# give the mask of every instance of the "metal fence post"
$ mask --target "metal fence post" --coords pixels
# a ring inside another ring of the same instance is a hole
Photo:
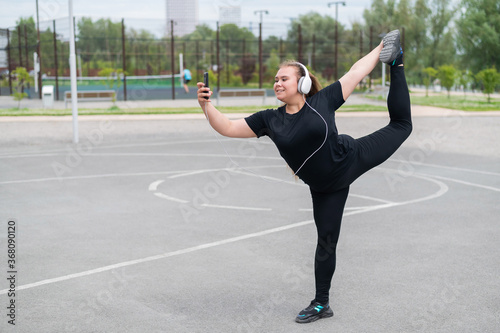
[[[59,100],[59,96],[58,77],[58,66],[57,49],[56,30],[56,23],[54,19],[53,22],[53,35],[54,51],[55,71],[55,75],[56,95],[56,100]]]
[[[24,24],[24,38],[25,46],[26,64],[26,68],[29,73],[29,64],[28,49],[27,32],[26,28],[26,24]]]
[[[316,51],[316,37],[314,33],[313,35],[313,39],[312,56],[312,68],[315,72],[316,68],[316,59],[315,55]]]
[[[220,33],[219,22],[217,22],[216,44],[216,50],[217,56],[216,54],[217,68],[217,94],[220,90],[220,52],[219,43]]]
[[[7,29],[7,52],[8,62],[8,66],[9,74],[8,72],[9,84],[9,94],[12,95],[12,76],[11,57],[11,53],[10,34],[9,29]]]
[[[122,59],[123,79],[123,87],[124,97],[124,101],[127,101],[127,94],[126,69],[127,71],[126,62],[126,57],[125,38],[125,29],[124,20],[122,17]]]
[[[262,22],[260,22],[259,25],[259,89],[262,89],[263,81],[263,59],[262,40]]]
[[[370,26],[370,31],[369,40],[370,46],[369,50],[373,50],[373,26]],[[369,77],[369,88],[371,91],[372,83],[372,75],[370,72]]]
[[[196,47],[195,51],[196,55],[196,78],[197,82],[200,82],[199,73],[199,42],[200,41],[196,40]]]
[[[230,77],[229,62],[229,40],[226,40],[226,82],[229,86],[230,81]]]
[[[175,21],[171,20],[171,68],[172,74],[171,78],[172,82],[172,99],[175,100],[175,65],[174,61],[175,56],[174,45],[174,22]]]
[[[42,85],[43,87],[42,80],[42,66],[41,47],[39,23],[39,15],[38,4],[38,0],[36,2],[36,11],[37,31],[37,57],[39,65],[38,68],[39,69],[38,76],[38,87],[39,99],[42,99]]]
[[[21,40],[21,36],[20,25],[18,25],[17,29],[18,43],[19,61],[19,67],[23,67],[22,58],[22,51]]]
[[[299,23],[298,28],[298,62],[302,63],[302,39],[301,26]]]

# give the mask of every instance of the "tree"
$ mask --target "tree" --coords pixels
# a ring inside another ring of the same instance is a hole
[[[301,15],[296,20],[292,20],[290,29],[288,30],[287,51],[293,54],[293,58],[297,59],[298,51],[298,28],[299,24],[301,27],[303,58],[307,57],[307,50],[312,50],[313,35],[315,35],[316,45],[315,44],[316,54],[316,71],[325,75],[323,76],[331,76],[334,64],[335,34],[335,21],[331,16],[327,15],[322,16],[321,14],[314,12]],[[338,62],[342,63],[342,55],[347,53],[344,45],[340,41],[338,45],[339,49],[338,53],[339,57]],[[338,24],[338,32],[339,40],[343,39],[345,33],[343,25]],[[338,66],[339,75],[350,68],[342,68]]]
[[[464,67],[476,73],[484,69],[495,67],[500,69],[500,6],[498,0],[462,0],[460,4],[461,10],[461,14],[456,23],[457,33],[456,37],[458,49],[462,54],[462,59]]]
[[[436,0],[431,2],[431,15],[429,19],[430,29],[429,33],[430,37],[430,43],[426,51],[429,56],[427,64],[432,67],[439,67],[440,65],[447,64],[454,62],[454,58],[456,51],[453,42],[453,37],[449,28],[451,20],[454,15],[454,10],[450,9],[450,0]]]
[[[101,70],[100,70],[98,74],[100,76],[105,78],[105,79],[101,81],[104,85],[106,85],[108,89],[113,90],[114,90],[115,84],[117,89],[120,87],[121,83],[121,77],[124,73],[122,69],[105,68]],[[117,93],[115,90],[115,95],[114,95],[113,100],[114,104],[116,101],[116,97]]]
[[[394,16],[396,11],[395,4],[395,0],[388,0],[387,3],[383,0],[372,0],[371,9],[364,9],[363,17],[366,23],[367,28],[372,27],[377,34],[388,32],[394,28],[396,20]]]
[[[450,91],[452,87],[454,84],[456,76],[456,69],[451,65],[443,65],[438,68],[438,76],[440,80],[442,86],[446,88],[448,92],[448,98],[450,98]]]
[[[277,53],[273,51],[266,62],[266,65],[267,69],[264,75],[264,81],[267,82],[274,82],[274,78],[280,64],[280,60],[278,55]]]
[[[152,75],[153,70],[156,68],[159,75],[162,69],[161,56],[158,58],[158,53],[164,56],[168,52],[164,49],[166,43],[161,44],[161,41],[157,40],[153,34],[143,29],[139,30],[132,29],[126,32],[127,38],[126,46],[127,60],[127,71],[133,73],[136,71],[141,71],[140,75],[144,75],[144,72],[151,73],[147,75]],[[122,64],[118,64],[109,63],[104,67],[117,67]],[[163,63],[166,68],[170,69],[170,62],[168,61]],[[158,51],[158,46],[160,46],[160,51]]]
[[[15,100],[19,101],[18,102],[18,109],[20,109],[21,100],[28,96],[28,94],[24,91],[25,85],[29,84],[30,78],[29,74],[26,69],[27,68],[22,67],[18,67],[11,73],[14,75],[16,82],[16,88],[13,94]]]
[[[92,76],[96,74],[96,71],[105,67],[111,67],[113,68],[122,66],[122,61],[121,57],[122,51],[122,27],[121,22],[114,22],[109,19],[101,19],[94,21],[90,18],[86,17],[82,17],[76,24],[78,33],[76,42],[77,52],[81,52],[82,56],[83,68],[85,68],[88,75]],[[127,42],[128,54],[130,58],[130,43]],[[131,59],[126,62],[130,65],[135,63]],[[91,71],[90,64],[94,64],[95,67]],[[141,50],[148,50],[143,44]],[[66,44],[66,51],[68,47]]]
[[[184,59],[186,66],[194,69],[196,68],[200,68],[204,71],[209,70],[211,63],[211,45],[214,39],[214,31],[207,24],[197,25],[194,31],[180,38],[186,45],[186,54],[184,55]]]
[[[409,76],[411,76],[413,72],[418,73],[422,72],[426,65],[429,66],[424,55],[429,41],[427,37],[427,30],[429,17],[431,12],[427,5],[427,0],[416,0],[408,25],[409,29],[406,31],[405,50],[404,49],[406,66],[409,70]]]
[[[481,71],[476,75],[477,79],[481,81],[483,84],[483,88],[484,86],[483,92],[488,95],[487,99],[490,104],[491,100],[490,94],[494,92],[496,85],[500,84],[500,75],[495,68],[491,68],[489,69],[485,69]]]
[[[471,77],[470,72],[466,71],[457,71],[457,76],[459,85],[463,88],[464,96],[464,100],[466,97],[466,90],[467,86],[471,79]]]
[[[121,22],[113,22],[109,19],[100,19],[94,22],[89,18],[84,17],[77,22],[78,30],[78,47],[82,50],[100,50],[105,51],[106,60],[110,61],[114,60],[113,55],[121,52],[122,35],[121,30],[122,29]]]
[[[11,41],[10,39],[11,49],[11,53],[10,55],[13,62],[20,66],[19,59],[24,67],[28,70],[33,67],[33,53],[36,49],[37,42],[37,38],[35,24],[33,17],[23,18],[21,17],[16,23],[15,29],[10,31],[11,35]],[[28,56],[25,51],[26,49],[26,43],[28,47]],[[21,50],[18,49],[19,41],[21,45]],[[26,56],[27,56],[28,64],[26,64]],[[26,42],[25,39],[25,28],[26,30]],[[20,35],[17,33],[20,32]]]
[[[426,97],[428,97],[428,88],[432,82],[433,78],[434,78],[437,76],[438,72],[437,70],[431,67],[428,67],[423,70],[423,71],[425,75],[423,81],[426,88]]]
[[[258,45],[256,42],[256,37],[246,27],[240,28],[234,24],[225,24],[220,27],[219,41],[220,40],[220,58],[222,70],[225,70],[226,58],[229,58],[229,65],[241,66],[241,57],[235,56],[243,53],[243,43],[245,43],[245,53],[256,52]],[[216,39],[215,32],[214,33],[214,40]]]

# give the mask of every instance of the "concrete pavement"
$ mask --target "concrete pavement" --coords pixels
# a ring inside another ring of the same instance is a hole
[[[351,188],[337,252],[338,263],[331,290],[331,303],[336,316],[306,325],[296,324],[292,319],[314,297],[313,258],[316,239],[308,190],[301,182],[295,182],[273,145],[266,139],[236,140],[216,137],[201,114],[176,119],[173,115],[141,116],[81,116],[81,143],[72,145],[71,117],[0,117],[0,260],[2,266],[0,283],[1,331],[40,332],[345,332],[487,332],[496,333],[500,324],[500,254],[497,242],[500,238],[499,209],[500,181],[499,116],[448,114],[414,117],[414,132],[390,160],[358,179]],[[386,125],[388,114],[339,113],[338,130],[358,138]],[[7,295],[7,222],[15,219],[18,261],[15,299]],[[8,300],[16,299],[16,329],[7,324]],[[227,154],[245,169],[237,169]]]

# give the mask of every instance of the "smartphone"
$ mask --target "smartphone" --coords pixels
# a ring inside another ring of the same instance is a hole
[[[205,72],[204,75],[204,85],[205,87],[209,87],[209,76],[208,72]],[[203,97],[208,100],[210,98],[208,97]]]

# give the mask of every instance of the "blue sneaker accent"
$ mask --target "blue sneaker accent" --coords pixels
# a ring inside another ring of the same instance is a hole
[[[296,317],[295,321],[299,323],[309,323],[317,320],[321,318],[333,317],[333,312],[328,304],[322,304],[318,302],[313,300],[309,306],[301,311]]]
[[[397,57],[396,57],[391,65],[392,66],[394,66],[396,62],[397,58],[403,54],[403,51],[401,47],[400,48],[400,52]]]

